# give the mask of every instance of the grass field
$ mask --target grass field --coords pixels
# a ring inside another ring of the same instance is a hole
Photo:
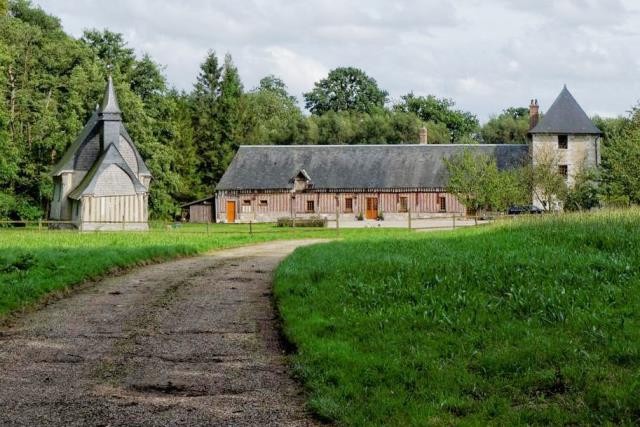
[[[296,373],[309,390],[311,408],[318,416],[347,425],[455,425],[590,424],[639,424],[640,415],[640,211],[561,216],[521,220],[474,229],[390,238],[379,236],[364,240],[355,239],[299,249],[278,268],[275,291],[286,334],[297,349],[293,360]]]
[[[0,228],[0,319],[6,314],[33,304],[52,292],[65,291],[75,284],[102,276],[115,270],[150,262],[156,262],[182,256],[191,255],[211,250],[279,239],[322,237],[336,238],[336,231],[324,229],[295,229],[277,228],[270,225],[252,225],[253,236],[249,234],[249,225],[230,225],[218,224],[210,226],[208,234],[206,225],[183,225],[176,229],[166,227],[156,224],[151,232],[83,233],[64,231],[40,231],[36,229],[16,229]],[[407,234],[406,230],[375,230],[341,230],[340,235],[347,238],[372,233],[379,235]]]

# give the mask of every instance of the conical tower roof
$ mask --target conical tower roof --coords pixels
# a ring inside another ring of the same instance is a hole
[[[577,102],[565,85],[561,92],[542,119],[530,132],[532,134],[586,134],[597,135],[602,134],[601,130],[596,127],[591,120]]]

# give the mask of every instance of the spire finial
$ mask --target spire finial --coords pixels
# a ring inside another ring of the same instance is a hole
[[[121,114],[117,99],[116,93],[114,88],[113,81],[111,74],[110,73],[108,80],[104,98],[101,109],[101,114]]]

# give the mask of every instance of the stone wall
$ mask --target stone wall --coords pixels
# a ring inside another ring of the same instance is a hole
[[[575,176],[582,167],[595,167],[599,165],[600,159],[600,152],[596,136],[592,135],[568,135],[567,149],[562,149],[558,148],[558,135],[552,134],[548,135],[542,134],[533,135],[532,146],[532,153],[534,164],[537,158],[545,152],[550,152],[555,153],[558,165],[567,165],[568,171],[568,176],[567,183],[570,187],[575,181]]]

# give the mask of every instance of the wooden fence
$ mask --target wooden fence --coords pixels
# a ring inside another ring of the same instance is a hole
[[[203,223],[199,224],[164,221],[148,221],[149,227],[148,232],[172,232],[205,234],[253,234],[283,232],[290,232],[294,228],[297,233],[310,232],[316,231],[321,228],[332,229],[339,235],[341,229],[362,228],[403,228],[416,231],[441,230],[446,230],[478,225],[492,222],[498,219],[511,219],[513,215],[500,214],[476,216],[455,215],[414,218],[409,214],[406,220],[379,220],[347,221],[329,217],[324,220],[324,227],[297,227],[294,220],[293,227],[286,227],[278,226],[277,222],[264,222],[256,223],[252,222],[228,224]],[[22,228],[45,232],[70,231],[81,232],[73,221],[55,221],[51,220],[23,221],[2,220],[0,224],[0,236],[3,230]],[[122,224],[124,230],[125,222],[95,222],[95,224]],[[133,224],[137,222],[129,222],[125,224]],[[116,232],[119,230],[110,230]]]

